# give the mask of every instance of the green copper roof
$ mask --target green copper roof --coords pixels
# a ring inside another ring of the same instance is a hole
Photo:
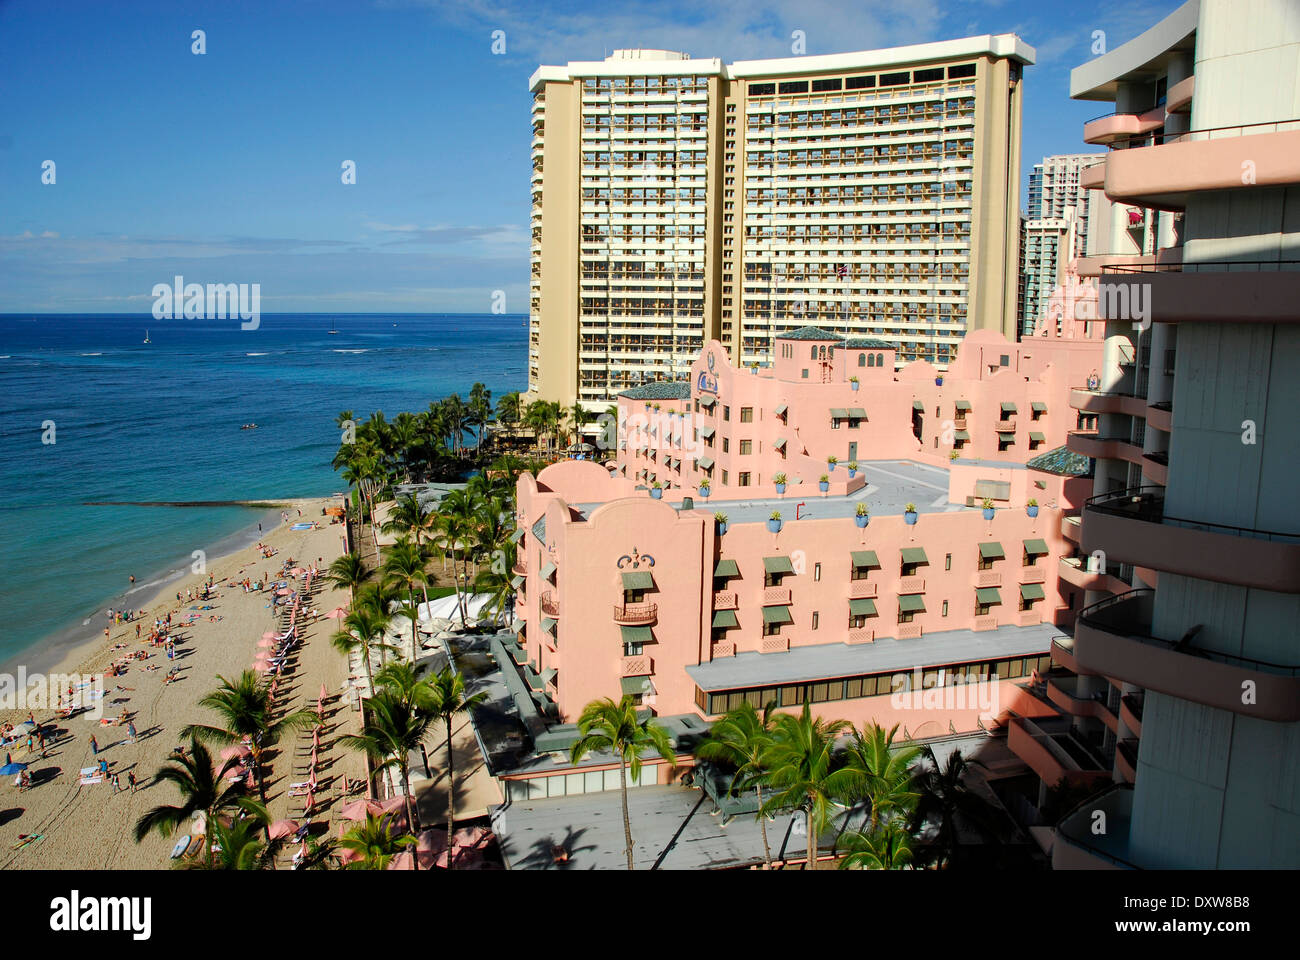
[[[1064,445],[1026,461],[1026,468],[1064,476],[1084,476],[1091,472],[1091,458],[1072,452]]]
[[[897,349],[893,343],[881,339],[868,337],[866,338],[848,338],[843,345],[847,349],[887,349],[892,350]]]
[[[778,333],[775,339],[814,341],[843,341],[843,337],[837,334],[815,326],[806,326],[796,330],[784,333]]]
[[[618,395],[629,399],[644,400],[683,399],[690,397],[690,383],[683,381],[656,381],[637,386],[622,392]]]

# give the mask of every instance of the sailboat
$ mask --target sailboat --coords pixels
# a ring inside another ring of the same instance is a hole
[[[146,334],[143,343],[147,345],[151,343],[151,339],[150,338],[148,329],[146,329]]]
[[[331,326],[331,330],[327,332],[331,335],[337,335],[338,333],[336,326],[336,322],[332,317]]]

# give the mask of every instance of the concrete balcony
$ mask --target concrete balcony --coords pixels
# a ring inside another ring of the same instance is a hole
[[[1117,785],[1089,799],[1067,814],[1057,825],[1052,852],[1052,869],[1057,870],[1082,869],[1140,869],[1130,858],[1129,843],[1133,790],[1130,785]],[[1104,833],[1094,833],[1094,824],[1105,822]],[[1098,815],[1104,813],[1104,821]]]
[[[996,615],[991,614],[984,616],[978,616],[974,618],[973,629],[974,632],[992,631],[998,629],[998,619]]]
[[[1081,547],[1085,552],[1103,549],[1109,559],[1198,579],[1289,594],[1300,593],[1300,535],[1233,527],[1165,516],[1163,487],[1138,487],[1089,499],[1084,506]]]
[[[1154,590],[1141,589],[1104,600],[1080,611],[1075,627],[1075,659],[1081,669],[1189,701],[1251,717],[1280,722],[1300,721],[1300,665],[1271,663],[1194,646],[1188,641],[1173,641],[1150,636]],[[1253,690],[1253,702],[1243,703],[1243,690]]]
[[[1131,784],[1135,782],[1138,763],[1138,744],[1136,740],[1124,739],[1116,742],[1115,767],[1126,783]]]
[[[657,603],[635,603],[633,604],[614,604],[613,618],[616,624],[623,625],[646,625],[654,623],[657,618]]]
[[[1023,566],[1019,568],[1018,582],[1021,584],[1040,584],[1046,582],[1046,563],[1039,562],[1028,566]]]
[[[1073,452],[1098,459],[1122,460],[1126,462],[1142,465],[1142,447],[1132,442],[1129,438],[1120,436],[1104,437],[1075,431],[1067,432],[1067,447]]]
[[[912,639],[919,639],[922,635],[922,627],[919,622],[897,624],[897,638],[901,640]]]
[[[994,426],[995,431],[1001,433],[1014,433],[1017,428],[1017,419],[1013,417],[1009,419],[995,421]]]
[[[1106,691],[1096,694],[1084,694],[1080,692],[1080,682],[1078,677],[1052,677],[1047,680],[1047,697],[1065,713],[1072,716],[1096,719],[1104,724],[1114,733],[1118,733],[1118,716],[1109,709],[1105,701]]]
[[[791,596],[791,588],[787,587],[773,586],[771,587],[765,587],[763,591],[762,605],[767,606],[786,605],[790,605],[792,601]]]
[[[999,571],[991,570],[977,571],[974,585],[978,588],[993,588],[1002,586],[1002,575]]]
[[[517,575],[523,576],[527,574],[528,566],[527,561],[525,557],[518,557],[512,567],[512,572]]]
[[[1125,271],[1112,268],[1100,276],[1097,318],[1124,320],[1127,304],[1135,287],[1139,288],[1143,303],[1149,306],[1151,322],[1173,323],[1188,322],[1283,324],[1300,322],[1300,300],[1295,294],[1299,265],[1295,261],[1271,262],[1207,262],[1183,265],[1182,271]]]
[[[875,638],[875,633],[874,629],[868,628],[852,628],[848,630],[847,641],[848,644],[857,644],[873,642]]]
[[[1080,669],[1074,654],[1074,641],[1072,637],[1063,635],[1053,638],[1050,652],[1053,662],[1066,670],[1079,675],[1093,675],[1088,671]]]
[[[560,618],[560,606],[553,592],[547,591],[541,594],[539,598],[539,604],[542,612],[552,617],[556,618]]]
[[[1076,543],[1080,541],[1081,534],[1080,530],[1081,526],[1081,520],[1080,516],[1066,514],[1061,517],[1060,531],[1064,538]]]
[[[1055,786],[1063,779],[1072,786],[1096,785],[1111,778],[1111,771],[1094,750],[1073,732],[1068,718],[1055,717],[1042,719],[1036,722],[1025,717],[1012,717],[1008,724],[1007,747],[1018,757],[1047,785]]]
[[[1075,557],[1061,557],[1058,563],[1058,576],[1063,580],[1081,589],[1108,592],[1113,594],[1125,592],[1132,587],[1119,578],[1104,571],[1089,572],[1086,559]]]
[[[849,599],[875,599],[878,595],[877,582],[867,579],[851,580],[849,583]]]
[[[1148,427],[1156,429],[1166,433],[1172,432],[1172,403],[1167,401],[1148,405],[1144,414]]]
[[[1081,169],[1079,173],[1079,188],[1084,189],[1104,189],[1106,164],[1105,159]]]
[[[711,649],[711,654],[713,658],[728,657],[735,656],[736,652],[736,645],[734,641],[722,641],[713,643]]]
[[[1121,699],[1119,718],[1122,724],[1128,728],[1134,735],[1141,737],[1141,722],[1145,696],[1141,693],[1125,694]]]
[[[1034,626],[1042,623],[1042,614],[1037,608],[1024,611],[1018,611],[1017,618],[1018,625],[1023,627],[1028,626]]]
[[[1292,120],[1235,127],[1206,129],[1165,136],[1139,138],[1112,142],[1112,151],[1107,155],[1104,191],[1110,199],[1168,211],[1184,211],[1189,194],[1300,184],[1300,121]],[[1243,180],[1243,164],[1249,162],[1253,180]]]
[[[1077,267],[1080,278],[1093,278],[1101,276],[1109,268],[1121,267],[1126,268],[1155,268],[1172,269],[1181,264],[1183,259],[1183,247],[1178,247],[1162,248],[1154,254],[1099,254],[1079,258]]]
[[[959,430],[966,430],[968,427],[968,422],[966,417],[954,417],[954,429]]]
[[[620,677],[648,676],[653,674],[653,659],[646,654],[620,658]]]
[[[925,578],[921,577],[913,576],[911,577],[901,577],[898,582],[896,593],[901,594],[916,594],[925,592]]]
[[[738,609],[738,599],[736,591],[716,591],[714,594],[714,610],[734,610]]]
[[[1117,414],[1131,416],[1144,416],[1147,409],[1147,400],[1122,393],[1109,393],[1085,390],[1070,390],[1069,407],[1084,412],[1098,414]]]
[[[1195,75],[1187,77],[1167,89],[1165,109],[1168,114],[1189,113],[1195,89]]]
[[[764,654],[772,653],[785,652],[789,650],[789,638],[777,636],[762,637],[760,648],[760,652]]]
[[[1084,142],[1091,144],[1106,144],[1144,134],[1150,133],[1163,127],[1165,122],[1165,107],[1162,105],[1141,114],[1116,113],[1094,119],[1085,123],[1083,135]]]

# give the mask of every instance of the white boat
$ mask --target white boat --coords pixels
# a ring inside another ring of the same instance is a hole
[[[145,337],[143,341],[144,344],[150,344],[151,342],[148,329],[147,328]]]
[[[338,333],[336,326],[336,321],[332,318],[331,325],[331,330],[327,332],[331,335],[337,335]]]

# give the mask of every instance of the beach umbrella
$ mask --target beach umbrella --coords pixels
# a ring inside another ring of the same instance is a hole
[[[348,612],[344,607],[338,607],[325,614],[325,617],[331,619],[342,619],[347,616]]]
[[[272,669],[269,663],[264,661],[259,661],[254,664],[254,669],[256,672],[263,673],[270,671]]]
[[[384,812],[382,805],[378,801],[366,799],[359,799],[343,805],[340,809],[340,817],[345,820],[364,821],[367,814],[379,816]]]
[[[299,567],[293,567],[290,572],[295,575],[300,575],[306,572],[305,568]]]
[[[336,855],[340,862],[345,863],[350,863],[362,859],[362,852],[348,848],[344,848],[339,850]]]
[[[273,631],[267,631],[262,636],[263,639],[275,639],[281,635]]]
[[[275,822],[271,824],[268,834],[271,839],[291,836],[299,832],[299,826],[296,821],[289,819],[283,819]]]
[[[248,746],[241,744],[227,746],[220,751],[220,757],[222,761],[227,761],[235,757],[242,757],[250,755],[251,751]]]
[[[259,649],[267,649],[276,646],[277,640],[273,637],[266,637],[260,640],[258,645]]]
[[[27,768],[27,764],[16,762],[12,762],[0,767],[0,776],[6,776],[20,773]]]
[[[285,596],[289,595],[291,591],[286,588],[281,588],[276,591],[276,596]]]
[[[391,870],[414,870],[415,866],[412,855],[409,850],[398,854],[392,858],[386,869]]]

